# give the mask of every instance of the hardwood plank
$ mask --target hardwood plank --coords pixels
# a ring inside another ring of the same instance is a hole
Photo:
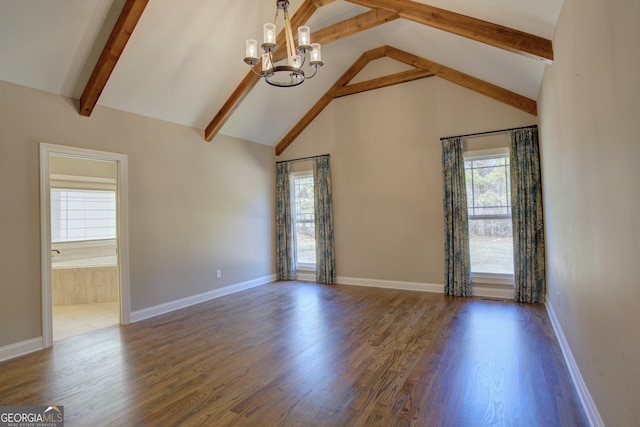
[[[346,0],[352,3],[367,7],[384,9],[396,13],[403,18],[487,44],[549,63],[553,63],[553,55],[552,42],[547,39],[507,27],[478,19],[410,0]]]
[[[127,0],[119,17],[101,54],[92,73],[80,99],[79,106],[79,113],[84,116],[90,116],[115,67],[149,0]]]
[[[587,425],[544,306],[518,304],[511,301],[488,301],[477,298],[455,298],[438,294],[339,285],[329,286],[297,282],[279,282],[241,292],[127,326],[115,326],[55,343],[53,348],[0,363],[0,405],[64,404],[67,426],[118,425],[372,426],[531,425]]]

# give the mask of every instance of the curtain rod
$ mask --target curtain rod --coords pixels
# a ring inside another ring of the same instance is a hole
[[[312,156],[300,158],[296,159],[280,161],[277,161],[276,164],[281,163],[292,162],[296,162],[300,161],[309,160],[322,157],[330,157],[330,154],[326,154],[322,155]]]
[[[452,136],[440,138],[441,141],[446,139],[453,138],[459,138],[472,137],[486,135],[501,133],[503,133],[511,131],[532,128],[537,128],[537,125],[530,125],[532,126],[527,126],[512,128],[498,130],[483,132],[474,133],[462,135]]]

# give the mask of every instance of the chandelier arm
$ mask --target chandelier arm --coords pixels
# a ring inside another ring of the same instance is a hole
[[[307,79],[310,79],[314,77],[315,76],[317,72],[319,67],[314,67],[314,71],[312,75],[304,77]]]
[[[269,61],[271,65],[272,69],[273,68],[277,65],[274,62],[273,56],[273,52],[269,51],[271,52],[268,52]],[[267,74],[266,72],[265,74]]]
[[[265,73],[261,72],[256,72],[255,70],[255,66],[252,66],[250,67],[252,72],[256,75],[260,77],[264,77],[265,75]]]

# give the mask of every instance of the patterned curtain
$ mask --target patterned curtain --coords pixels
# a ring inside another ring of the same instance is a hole
[[[296,277],[293,233],[291,221],[290,184],[290,162],[276,163],[277,170],[276,183],[276,266],[277,280],[295,280]]]
[[[537,127],[532,127],[510,132],[511,142],[510,146],[512,215],[514,248],[514,265],[515,301],[530,303],[540,303],[544,302],[546,290],[545,273],[545,252],[540,164]]]
[[[315,222],[316,248],[316,282],[324,284],[332,284],[336,283],[335,261],[334,238],[332,202],[332,191],[330,173],[329,156],[315,157],[313,165],[314,181]]]
[[[444,210],[445,236],[445,294],[453,296],[472,296],[468,226],[468,218],[462,137],[443,139],[442,144],[443,189],[444,197],[443,204]]]

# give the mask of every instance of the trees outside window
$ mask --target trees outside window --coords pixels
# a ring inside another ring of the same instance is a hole
[[[312,172],[299,172],[291,174],[291,187],[292,195],[291,199],[292,207],[292,224],[294,231],[295,253],[297,268],[303,270],[315,269],[316,260],[315,245],[315,224],[314,201],[314,181]]]
[[[465,156],[465,168],[469,226],[469,236],[471,267],[472,273],[478,273],[504,275],[513,275],[513,241],[512,232],[509,153],[480,156]]]

